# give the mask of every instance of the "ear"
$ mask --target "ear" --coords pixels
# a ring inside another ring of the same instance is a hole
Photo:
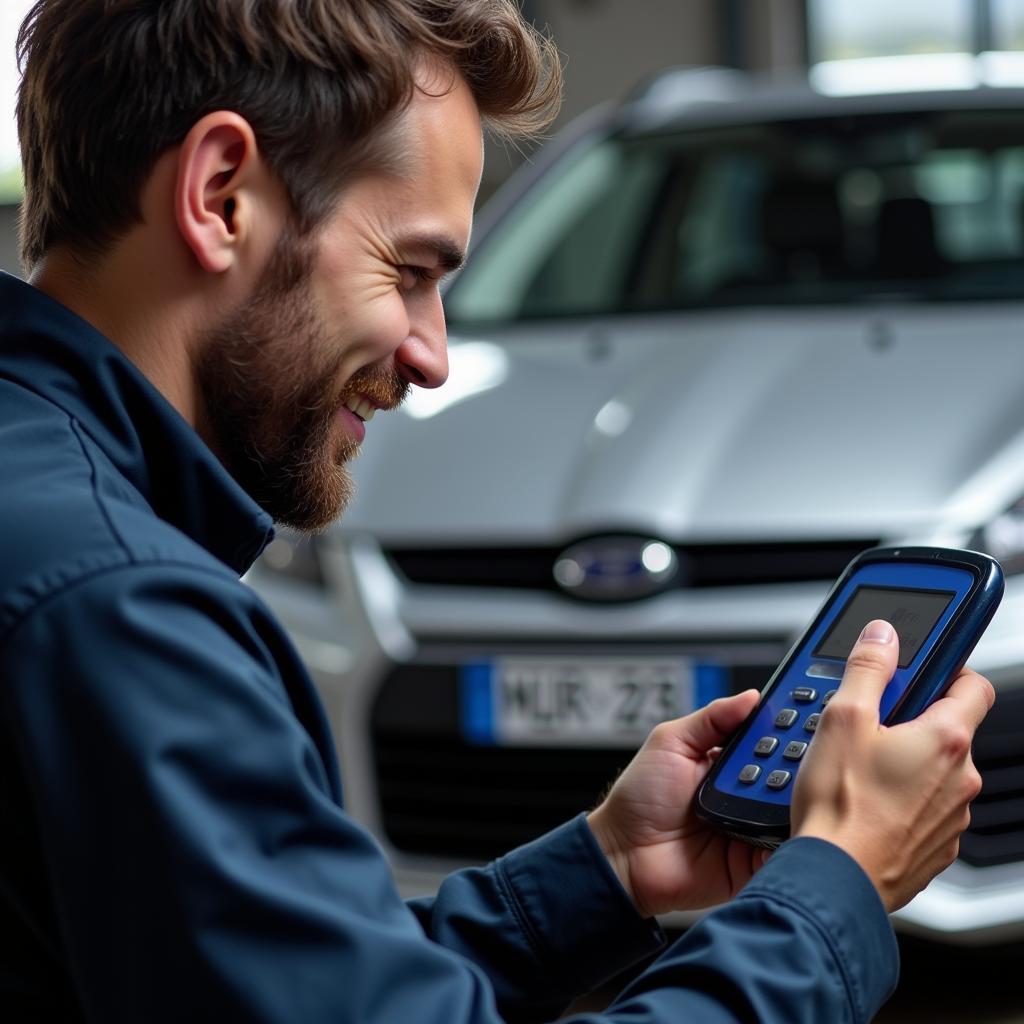
[[[205,116],[192,127],[180,147],[174,196],[175,217],[179,231],[203,270],[216,274],[226,272],[238,258],[240,249],[250,234],[252,221],[253,187],[258,177],[266,173],[259,155],[254,133],[247,121],[233,112],[219,111]]]

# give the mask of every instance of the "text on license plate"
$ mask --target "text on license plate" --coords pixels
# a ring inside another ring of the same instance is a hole
[[[503,745],[549,745],[636,746],[658,722],[688,713],[700,702],[725,691],[725,672],[720,666],[698,665],[686,658],[632,658],[515,656],[464,664],[461,681],[462,732],[470,742]]]

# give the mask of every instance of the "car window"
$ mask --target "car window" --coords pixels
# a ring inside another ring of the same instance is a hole
[[[697,307],[849,301],[888,296],[917,300],[1018,298],[1024,295],[1020,261],[1024,252],[1024,114],[976,111],[842,117],[636,136],[623,133],[577,149],[555,166],[491,232],[445,297],[451,322],[510,321],[540,317],[638,312]]]

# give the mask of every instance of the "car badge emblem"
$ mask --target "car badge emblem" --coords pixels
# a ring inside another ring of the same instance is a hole
[[[672,547],[662,541],[634,536],[607,536],[582,541],[569,547],[557,558],[553,570],[554,579],[562,589],[576,597],[592,600],[621,601],[649,596],[665,589],[677,579],[680,561]]]

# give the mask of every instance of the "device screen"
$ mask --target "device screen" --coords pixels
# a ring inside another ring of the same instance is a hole
[[[953,591],[924,590],[870,586],[860,586],[855,592],[814,652],[812,656],[845,660],[865,625],[873,619],[884,619],[895,627],[900,642],[899,668],[907,668],[957,593]]]

